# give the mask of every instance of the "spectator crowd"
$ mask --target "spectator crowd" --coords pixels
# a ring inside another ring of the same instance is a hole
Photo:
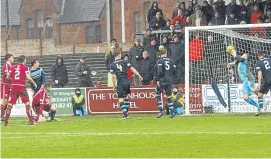
[[[134,45],[130,50],[129,54],[123,55],[139,72],[145,80],[141,83],[135,75],[133,79],[132,73],[128,73],[130,79],[135,86],[144,85],[149,85],[153,78],[153,70],[155,63],[159,57],[159,45],[164,45],[168,51],[168,57],[174,61],[178,71],[174,78],[174,84],[184,84],[184,59],[185,55],[184,40],[184,28],[188,26],[195,26],[232,25],[266,23],[271,23],[271,0],[261,1],[263,0],[250,0],[246,5],[244,0],[240,0],[240,4],[236,4],[236,0],[232,0],[227,6],[224,0],[218,0],[214,3],[213,0],[204,1],[200,6],[196,0],[190,0],[187,5],[183,2],[177,2],[176,7],[172,12],[172,16],[170,18],[164,16],[163,11],[159,6],[158,2],[153,2],[151,7],[148,12],[146,19],[149,24],[149,29],[146,30],[146,34],[142,42],[138,39],[135,38]],[[204,39],[198,34],[190,38],[190,51],[195,51],[203,56],[205,41],[211,40]],[[111,48],[106,55],[106,65],[108,69],[110,65],[114,60],[113,52],[120,49],[115,38],[111,43]],[[198,64],[197,62],[201,60],[201,57],[193,57],[190,55],[190,59],[193,63]],[[257,30],[249,32],[258,35],[263,33],[262,29],[252,28]],[[168,33],[158,34],[153,34],[152,31],[157,31],[160,30],[169,30]]]

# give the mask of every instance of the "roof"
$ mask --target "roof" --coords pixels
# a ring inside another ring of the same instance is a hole
[[[85,22],[98,21],[100,20],[100,16],[104,8],[105,4],[105,0],[65,0],[65,4],[64,11],[63,15],[59,18],[58,23],[72,23]]]
[[[19,13],[22,1],[23,0],[8,0],[9,4],[8,2],[9,8],[9,19],[10,25],[20,25],[20,17]],[[6,8],[6,0],[1,0],[1,26],[6,25],[7,21]]]

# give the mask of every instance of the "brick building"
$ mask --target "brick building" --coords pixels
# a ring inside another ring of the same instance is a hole
[[[107,34],[106,31],[107,24],[106,9],[106,0],[8,0],[10,29],[9,40],[36,39],[43,37],[43,39],[53,39],[55,44],[63,44],[67,45],[72,44],[88,44],[105,42]],[[149,26],[146,22],[146,17],[153,0],[125,0],[125,29],[126,41],[128,42],[132,41],[132,37],[133,33],[141,33]],[[112,0],[112,27],[113,37],[121,41],[122,33],[121,4],[121,0]],[[165,19],[170,18],[177,0],[158,0],[159,6],[163,11]],[[6,26],[7,22],[6,7],[6,0],[1,0],[1,38],[4,42],[6,35]]]

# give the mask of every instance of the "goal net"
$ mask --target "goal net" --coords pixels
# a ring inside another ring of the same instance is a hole
[[[255,70],[255,67],[257,60],[256,54],[260,51],[264,51],[269,57],[271,54],[271,24],[249,24],[247,25],[234,25],[214,26],[192,27],[186,27],[185,30],[185,79],[185,114],[217,113],[236,112],[256,112],[256,108],[246,103],[242,98],[242,85],[237,73],[237,66],[229,68],[228,69],[227,64],[235,60],[226,52],[226,48],[229,44],[235,46],[236,50],[239,55],[246,53],[250,54],[249,65],[249,69],[255,77],[257,83],[257,74]],[[226,104],[225,108],[221,103],[217,95],[211,85],[212,80],[216,82],[222,98]],[[270,93],[264,97],[266,103],[269,103]],[[271,112],[271,106],[267,104],[265,110]],[[254,94],[253,98],[257,101],[257,98]]]

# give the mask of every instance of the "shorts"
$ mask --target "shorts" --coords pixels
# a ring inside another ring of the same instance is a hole
[[[251,86],[250,82],[243,82],[243,94],[246,94],[251,95],[252,93]]]
[[[9,99],[10,93],[10,89],[11,89],[10,85],[2,84],[1,85],[1,99],[6,98],[4,99]]]
[[[271,83],[262,83],[260,89],[259,88],[259,93],[266,94],[268,93],[271,88]]]
[[[163,84],[165,85],[160,85],[160,87],[156,86],[155,91],[156,94],[161,94],[163,91],[164,90],[166,94],[167,98],[168,97],[172,95],[172,85],[170,84]]]
[[[32,105],[32,108],[34,112],[38,115],[39,115],[39,113],[40,105]],[[49,112],[52,106],[52,104],[45,104],[43,110],[44,111]]]
[[[17,101],[20,96],[22,103],[27,103],[29,102],[29,98],[27,90],[24,88],[20,89],[17,89],[11,90],[9,100],[9,104],[16,104]]]
[[[116,89],[117,93],[118,98],[126,98],[128,95],[129,94],[131,93],[130,88],[130,82],[127,82],[123,83],[118,83],[117,86],[117,91]]]

